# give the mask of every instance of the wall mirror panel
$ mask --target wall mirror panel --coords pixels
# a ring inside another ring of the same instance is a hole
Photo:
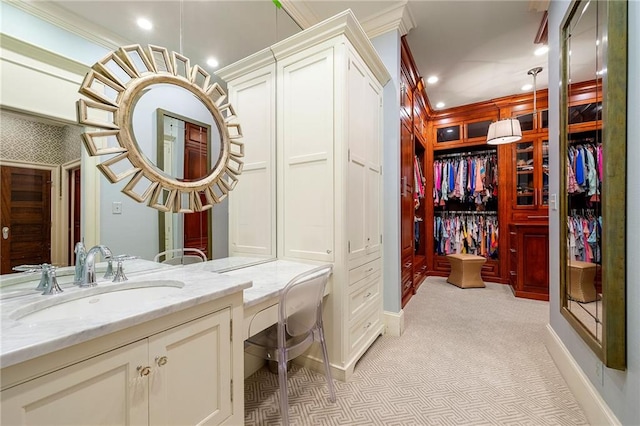
[[[584,340],[609,368],[624,369],[626,363],[625,312],[625,262],[626,240],[625,230],[626,162],[626,64],[627,50],[626,37],[627,25],[625,1],[610,2],[577,0],[572,3],[562,24],[561,33],[562,62],[560,116],[560,168],[561,172],[560,219],[561,228],[560,253],[565,253],[566,261],[560,263],[561,276],[560,288],[561,312]]]
[[[73,207],[66,205],[72,195],[66,182],[67,166],[61,161],[50,166],[56,169],[56,183],[52,198],[60,198],[56,207],[51,207],[51,221],[61,229],[53,234],[49,260],[60,266],[71,265],[73,261],[72,253],[75,240],[85,238],[87,244],[105,243],[117,254],[128,253],[149,260],[163,249],[186,247],[184,229],[192,228],[191,237],[207,242],[209,257],[215,259],[229,256],[228,203],[226,199],[203,212],[189,213],[159,212],[124,196],[121,191],[129,182],[132,174],[112,185],[86,157],[74,153],[73,161],[80,167],[78,184],[75,194],[79,196]],[[226,111],[219,121],[179,107],[175,96],[190,97],[192,107],[206,110],[199,98],[179,85],[158,79],[141,89],[139,97],[135,97],[130,131],[137,150],[150,170],[162,177],[170,176],[180,183],[188,184],[207,177],[218,165],[223,141],[218,123],[225,121]],[[183,14],[185,22],[199,14],[198,2],[184,2],[182,12],[178,2],[161,4],[163,8],[174,7],[176,20],[171,26],[172,31],[158,31],[145,34],[130,43],[138,43],[154,65],[168,60],[162,49],[149,49],[149,46],[167,46],[175,51],[184,50],[185,55],[170,57],[168,63],[175,67],[175,74],[187,77],[199,61],[202,65],[195,77],[198,84],[207,88],[218,82],[222,91],[226,91],[225,84],[209,69],[203,73],[205,58],[189,56],[194,49],[203,45],[216,46],[221,55],[220,68],[225,66],[290,36],[302,30],[286,12],[272,3],[220,2],[221,14],[209,18],[211,35],[205,40],[194,38],[186,28],[183,35],[177,18]],[[66,122],[52,125],[53,131],[72,134],[75,146],[83,146],[81,132],[97,130],[90,120],[107,121],[114,119],[114,112],[109,105],[117,99],[122,86],[102,80],[95,83],[102,95],[102,109],[88,118],[89,122],[81,129]],[[179,153],[175,153],[171,161],[160,149],[159,140],[166,137],[160,133],[171,133],[171,126],[184,133],[187,122],[201,134],[206,129],[206,141],[193,156],[178,161]],[[1,156],[0,163],[38,168],[50,158],[58,158],[59,146],[51,146],[52,154],[43,153],[34,159],[18,156]],[[72,6],[80,14],[87,17],[87,29],[94,25],[114,30],[119,23],[110,23],[93,11],[91,4],[74,2]],[[38,119],[36,109],[22,111],[24,119],[18,118],[17,132],[33,129],[34,137],[39,136]],[[129,49],[133,64],[127,68],[155,70],[155,76],[171,76],[167,69],[146,63],[135,49]],[[207,205],[207,194],[199,193],[197,197],[181,194],[178,202],[179,210],[186,210],[193,204]],[[156,192],[156,205],[170,207],[170,190]],[[153,182],[142,177],[135,185],[135,192],[141,197]],[[117,148],[117,136],[105,136],[99,143],[100,148]],[[110,64],[116,79],[123,80],[132,77],[121,66],[119,70]],[[70,47],[62,38],[59,52],[53,44],[46,48],[65,56]],[[184,165],[195,160],[197,174],[184,175]],[[94,239],[86,231],[87,223],[94,219],[98,237]],[[113,168],[115,175],[126,174],[131,168],[124,164]],[[115,151],[99,157],[101,161],[116,158],[120,153]],[[209,196],[222,198],[223,190],[217,185]],[[96,45],[95,61],[104,56],[104,47]],[[76,208],[75,225],[71,225],[69,208]],[[122,8],[123,14],[131,8],[129,3],[121,3],[114,7]],[[168,87],[175,91],[175,95],[160,94]],[[159,3],[149,3],[149,16]],[[50,144],[45,140],[37,145],[42,149]],[[228,176],[222,176],[226,184],[233,185]],[[186,218],[193,219],[193,227],[185,223]],[[228,30],[228,22],[233,22],[234,32]],[[15,259],[14,264],[28,263],[24,260]],[[76,236],[66,228],[77,228]],[[49,242],[35,241],[39,244],[49,247]],[[161,98],[163,102],[153,102],[153,97]],[[159,113],[164,115],[162,122],[158,119]],[[165,125],[170,131],[159,130]],[[21,140],[16,132],[15,142]],[[43,28],[51,24],[43,21]],[[205,84],[207,73],[211,79]],[[7,4],[7,8],[20,7]],[[167,168],[170,163],[172,168],[170,173]],[[64,21],[64,13],[58,17]],[[244,37],[235,37],[236,32]]]

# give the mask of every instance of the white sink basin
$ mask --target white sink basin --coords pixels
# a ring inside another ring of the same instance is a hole
[[[154,280],[108,286],[99,286],[70,294],[63,294],[52,296],[41,296],[45,299],[17,309],[10,316],[13,320],[28,324],[39,323],[56,320],[80,320],[93,318],[98,314],[103,317],[116,313],[133,306],[141,306],[165,297],[180,293],[185,283],[175,280]]]

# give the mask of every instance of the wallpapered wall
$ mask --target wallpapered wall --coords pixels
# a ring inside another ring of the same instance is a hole
[[[80,158],[83,128],[79,126],[49,124],[33,120],[26,116],[22,118],[12,113],[0,112],[0,159],[52,165],[61,165]]]

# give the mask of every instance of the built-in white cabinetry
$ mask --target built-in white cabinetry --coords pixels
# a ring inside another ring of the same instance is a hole
[[[243,134],[244,152],[244,168],[241,176],[229,199],[229,253],[233,256],[242,255],[276,257],[276,208],[275,133],[276,129],[275,118],[275,65],[271,63],[261,68],[243,75],[234,80],[233,90],[229,92],[230,101],[238,113]],[[263,59],[273,63],[273,58],[268,51]]]
[[[275,187],[263,188],[267,178],[258,183],[244,181],[244,173],[236,188],[229,196],[231,205],[236,205],[237,188],[242,188],[252,194],[261,191],[277,194],[277,254],[280,258],[334,263],[330,295],[325,299],[324,318],[330,360],[337,378],[348,379],[357,360],[384,330],[382,300],[382,158],[382,87],[389,79],[389,75],[370,42],[350,11],[346,11],[219,71],[218,75],[228,83],[228,91],[241,123],[249,123],[274,113],[275,141],[271,142],[277,158],[277,167],[271,170],[276,181]],[[275,100],[270,92],[249,108],[236,100],[245,88],[259,85],[269,78],[276,89]],[[257,227],[266,206],[237,213]],[[245,157],[253,156],[252,149],[265,150],[263,146],[255,149],[245,131]],[[321,358],[312,353],[306,358],[321,367]],[[272,235],[274,228],[263,228],[262,233]],[[230,246],[237,245],[232,231]],[[271,139],[262,134],[261,144]]]
[[[14,366],[8,374],[10,380],[16,380],[17,384],[1,391],[1,424],[20,425],[50,424],[55,418],[55,424],[96,425],[161,425],[216,425],[226,423],[236,424],[242,422],[242,392],[233,392],[232,379],[241,380],[238,388],[242,389],[242,366],[232,361],[242,352],[241,338],[235,349],[232,344],[231,327],[234,308],[230,305],[207,314],[177,325],[171,319],[154,321],[154,325],[102,338],[95,342],[89,342],[53,355],[61,361],[77,358],[81,360],[59,368],[40,362]],[[119,345],[119,338],[132,336],[141,331],[160,328],[166,329],[130,343]],[[29,370],[32,365],[51,370],[44,375]],[[179,321],[206,311],[200,307],[196,314],[178,314]],[[87,357],[101,347],[113,347],[113,349]],[[236,317],[241,311],[235,307]]]

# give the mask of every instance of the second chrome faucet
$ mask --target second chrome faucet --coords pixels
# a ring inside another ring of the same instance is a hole
[[[112,257],[112,252],[106,245],[96,245],[87,251],[84,261],[81,268],[81,276],[79,282],[75,283],[80,287],[91,287],[97,285],[95,270],[95,256],[99,251],[103,259],[107,259]]]

